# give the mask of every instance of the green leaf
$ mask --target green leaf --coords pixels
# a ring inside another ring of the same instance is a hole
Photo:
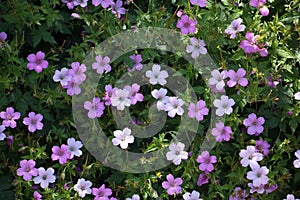
[[[35,47],[40,43],[41,39],[41,35],[38,33],[36,33],[33,37],[33,46]]]
[[[43,40],[52,44],[56,44],[56,40],[55,42],[54,37],[48,32],[46,31],[41,33]]]
[[[278,55],[284,58],[296,58],[296,57],[290,50],[286,49],[277,49],[275,50]]]

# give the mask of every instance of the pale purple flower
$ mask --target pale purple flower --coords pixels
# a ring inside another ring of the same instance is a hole
[[[67,89],[67,94],[70,96],[77,95],[81,93],[81,88],[79,87],[80,83],[76,82],[75,79],[72,78],[68,83],[66,86],[62,86],[66,89]]]
[[[162,70],[161,72],[161,66],[156,64],[155,63],[152,67],[152,71],[148,70],[147,72],[146,70],[146,78],[147,76],[150,80],[148,81],[153,85],[157,84],[158,83],[163,86],[164,85],[168,82],[165,79],[169,76],[167,72],[168,71]]]
[[[247,32],[245,37],[246,39],[247,40],[242,40],[240,44],[240,46],[244,51],[246,53],[255,53],[259,51],[259,46],[257,44],[257,40],[259,37],[258,35],[254,36],[254,33],[250,32]]]
[[[42,68],[43,69],[48,67],[48,63],[45,59],[44,61],[45,55],[45,53],[41,51],[39,51],[35,54],[37,55],[33,54],[28,55],[27,60],[30,62],[27,65],[28,69],[30,70],[34,70],[38,73],[42,72]]]
[[[246,150],[244,149],[241,150],[239,154],[239,156],[243,159],[239,162],[241,163],[243,167],[247,167],[249,165],[251,166],[257,164],[257,162],[262,160],[263,158],[263,154],[259,153],[256,149],[255,146],[247,146]]]
[[[262,184],[259,186],[254,186],[253,183],[248,183],[248,185],[250,188],[250,193],[255,193],[256,192],[260,194],[263,194],[265,190],[264,187],[264,185]]]
[[[262,133],[264,129],[263,125],[265,121],[266,120],[262,117],[259,117],[257,118],[256,114],[252,113],[248,115],[248,118],[244,119],[243,124],[247,127],[247,132],[249,135],[253,135],[257,136],[261,134],[259,133]]]
[[[26,181],[28,181],[32,179],[32,176],[37,176],[39,172],[37,168],[35,168],[36,162],[33,160],[24,160],[20,161],[20,168],[17,169],[17,175],[19,176],[23,176],[23,179]]]
[[[4,125],[0,125],[0,141],[4,140],[6,137],[5,133],[3,131],[6,129]]]
[[[298,92],[294,94],[295,101],[296,100],[300,100],[300,92]]]
[[[113,15],[114,14],[118,17],[116,18],[120,18],[122,14],[125,14],[126,12],[125,8],[122,7],[123,2],[120,0],[115,1],[117,2],[113,2],[110,4]]]
[[[112,141],[113,145],[118,146],[119,144],[122,149],[126,149],[127,148],[129,143],[133,143],[134,141],[134,136],[131,135],[131,129],[127,128],[122,129],[124,130],[118,130],[114,131],[114,136],[116,137],[112,139]]]
[[[78,5],[82,7],[83,8],[87,6],[87,4],[88,0],[74,0],[73,3],[75,6],[79,6]]]
[[[33,179],[34,183],[37,184],[41,184],[39,185],[43,188],[48,188],[49,184],[50,183],[54,183],[56,179],[57,178],[53,175],[54,173],[54,169],[52,168],[48,168],[46,171],[44,167],[40,167],[38,170],[38,176]]]
[[[267,176],[267,175],[269,172],[269,171],[266,166],[261,167],[257,164],[259,163],[254,163],[256,164],[250,165],[252,171],[247,172],[247,179],[252,180],[253,182],[253,186],[255,187],[259,187],[260,185],[264,185],[268,183],[269,179]]]
[[[217,124],[216,122],[216,127],[212,129],[212,135],[216,137],[216,141],[218,142],[222,142],[223,140],[228,141],[230,140],[230,135],[232,132],[232,130],[230,126],[225,126],[223,122],[218,122]]]
[[[168,98],[168,102],[165,106],[165,111],[169,112],[168,113],[168,116],[172,118],[175,117],[176,114],[181,116],[182,115],[184,114],[184,110],[181,106],[185,105],[183,100],[178,98],[179,97],[170,97]]]
[[[183,195],[183,199],[186,200],[202,200],[200,197],[200,193],[195,190],[193,190],[192,193],[187,192]]]
[[[88,117],[91,119],[98,118],[96,117],[101,117],[103,115],[105,108],[103,101],[102,103],[99,97],[94,97],[92,101],[85,101],[84,106],[85,109],[89,111],[88,113]]]
[[[213,103],[216,108],[217,108],[216,113],[216,115],[221,116],[223,116],[225,114],[229,115],[230,114],[233,112],[232,106],[235,104],[234,100],[225,95],[222,95],[220,99],[215,99]]]
[[[170,195],[172,195],[176,193],[177,194],[181,193],[182,189],[180,185],[183,183],[182,179],[179,177],[175,179],[174,180],[174,176],[171,174],[166,175],[167,181],[165,181],[162,183],[162,187],[168,191],[166,192]]]
[[[198,40],[197,38],[193,37],[191,38],[190,39],[190,44],[192,45],[188,45],[186,48],[186,52],[189,53],[191,53],[191,57],[194,58],[200,57],[198,56],[201,54],[205,54],[207,53],[207,49],[205,48],[206,44],[205,44],[204,40]]]
[[[80,15],[76,13],[72,13],[71,16],[76,19],[79,19],[80,17]]]
[[[169,150],[171,150],[166,154],[167,160],[172,160],[172,161],[175,165],[179,165],[181,162],[181,160],[185,160],[188,159],[188,153],[185,151],[184,150],[185,145],[183,143],[179,142],[177,144],[173,143],[172,142],[169,146]]]
[[[193,5],[197,5],[203,8],[204,7],[206,7],[206,0],[190,0],[190,3]]]
[[[144,97],[143,94],[139,93],[138,93],[140,89],[140,85],[136,84],[138,83],[134,83],[130,86],[126,86],[123,88],[129,91],[130,104],[133,105],[134,105],[138,102],[142,102]]]
[[[197,185],[200,186],[201,186],[208,183],[209,181],[209,177],[205,174],[201,173],[198,178],[197,181]]]
[[[206,106],[206,105],[205,101],[201,100],[199,100],[196,105],[194,103],[190,103],[189,108],[188,106],[189,113],[188,111],[188,116],[191,118],[196,118],[198,122],[203,120],[205,115],[208,115],[209,111],[209,110]]]
[[[92,4],[95,6],[97,6],[101,4],[102,7],[104,8],[108,8],[113,2],[113,0],[92,0]]]
[[[118,88],[112,88],[112,86],[108,84],[108,85],[105,86],[105,96],[103,97],[103,101],[104,101],[106,106],[112,105],[111,104],[111,98],[113,94],[117,89]]]
[[[216,83],[215,85],[209,85],[209,87],[211,90],[211,92],[215,94],[220,93],[224,93],[225,92],[225,88],[223,88],[220,90],[219,91],[216,87]]]
[[[141,54],[136,54],[138,55],[132,54],[134,55],[129,56],[130,59],[134,61],[133,69],[134,71],[134,69],[139,71],[142,70],[143,66],[141,63],[142,62],[142,58]]]
[[[87,181],[83,178],[82,178],[77,181],[77,184],[74,185],[74,189],[77,193],[78,191],[79,196],[83,198],[84,196],[85,198],[86,194],[91,194],[92,190],[91,191],[92,182],[87,180]]]
[[[42,200],[42,195],[36,191],[35,191],[33,195],[34,199],[35,200]]]
[[[294,153],[297,158],[297,159],[293,161],[293,164],[295,168],[300,168],[300,150],[298,150]]]
[[[43,123],[41,122],[43,119],[43,115],[39,114],[35,114],[35,112],[30,112],[27,117],[23,119],[23,124],[27,125],[28,127],[29,132],[35,132],[37,130],[42,130],[43,128]]]
[[[265,154],[265,156],[269,154],[270,151],[269,150],[270,144],[267,142],[263,140],[258,140],[256,141],[256,145],[255,147],[257,151],[263,153],[264,156]]]
[[[2,44],[4,43],[7,38],[7,34],[4,32],[0,32],[0,48],[2,48]]]
[[[196,27],[195,27],[197,23],[197,21],[195,20],[189,19],[188,15],[182,15],[180,20],[177,21],[176,27],[181,29],[181,33],[184,35],[185,35],[189,33],[194,34],[196,31]]]
[[[282,199],[285,200],[300,200],[300,199],[294,198],[296,197],[292,194],[288,194],[286,198],[287,199]]]
[[[0,116],[2,120],[3,118],[2,125],[6,126],[4,127],[8,127],[15,128],[16,127],[16,123],[15,120],[18,120],[20,117],[20,113],[18,112],[14,112],[14,108],[10,107],[8,107],[7,106],[6,111],[4,111],[0,112]]]
[[[248,84],[248,80],[245,78],[244,77],[246,74],[246,70],[242,69],[244,68],[239,68],[236,73],[234,70],[229,70],[227,73],[227,74],[230,79],[227,83],[228,87],[233,87],[238,84],[243,87],[247,86]]]
[[[70,151],[70,155],[69,159],[71,159],[75,156],[80,157],[82,155],[82,151],[80,149],[83,145],[81,141],[75,141],[75,139],[73,138],[68,138],[67,142],[69,153]]]
[[[140,196],[136,194],[135,194],[130,198],[126,198],[126,200],[140,200]]]
[[[262,57],[264,57],[268,56],[268,52],[266,48],[263,48],[259,49],[259,52]]]
[[[159,90],[155,89],[151,92],[151,94],[155,99],[159,99],[158,100],[156,104],[158,110],[165,110],[165,107],[168,102],[169,102],[169,98],[170,97],[166,96],[167,92],[167,89],[161,88]]]
[[[92,188],[92,193],[95,197],[94,200],[106,200],[108,199],[111,194],[112,196],[112,190],[109,188],[105,188],[105,184],[101,184],[103,185],[99,188]]]
[[[267,6],[264,6],[260,8],[259,11],[260,12],[262,16],[268,16],[269,14],[269,10]]]
[[[86,68],[85,64],[81,64],[79,62],[75,62],[71,63],[71,65],[72,68],[68,70],[68,71],[67,75],[71,76],[73,81],[77,84],[79,85],[80,84],[86,80],[86,76],[84,72],[86,72]]]
[[[53,77],[54,82],[60,82],[62,86],[67,86],[69,81],[71,81],[71,79],[72,77],[68,75],[67,76],[68,70],[67,68],[62,68],[61,71],[57,70],[55,70],[55,73]]]
[[[270,185],[269,183],[265,185],[264,184],[264,188],[266,192],[266,194],[272,193],[274,191],[278,189],[278,185],[277,184],[273,185]]]
[[[75,7],[74,2],[76,0],[60,0],[67,5],[68,9],[73,9]]]
[[[113,93],[111,99],[111,105],[117,107],[118,110],[124,110],[125,108],[125,106],[129,107],[131,102],[129,94],[130,96],[130,94],[128,90],[124,89],[116,89]]]
[[[256,8],[262,7],[266,2],[266,0],[251,0],[250,2],[250,6],[252,6]]]
[[[214,168],[213,164],[217,162],[217,160],[216,156],[210,156],[209,152],[207,151],[203,151],[198,157],[196,160],[199,164],[200,162],[199,169],[205,172],[210,172],[214,170]]]
[[[225,70],[220,73],[218,70],[214,70],[210,72],[212,77],[208,80],[209,85],[211,86],[215,85],[217,90],[221,90],[224,89],[225,85],[225,78],[227,78],[227,71],[225,71]]]
[[[95,57],[96,60],[97,61],[92,64],[92,68],[97,70],[97,73],[101,75],[105,72],[107,73],[111,71],[111,67],[109,63],[110,62],[110,58],[107,56],[103,57],[100,55],[99,55]]]
[[[245,29],[246,28],[245,25],[242,25],[243,20],[241,18],[237,18],[239,19],[236,19],[231,22],[231,26],[226,29],[225,32],[227,34],[229,34],[231,39],[234,39],[236,37],[236,33],[239,32],[243,32]]]
[[[242,190],[240,187],[236,187],[234,190],[234,194],[230,195],[229,200],[246,200],[246,198],[248,195],[246,192],[246,190]]]
[[[71,156],[71,152],[69,151],[69,147],[67,145],[63,144],[62,143],[61,147],[57,146],[53,146],[52,149],[52,153],[51,158],[53,161],[58,160],[59,160],[59,163],[63,165],[64,164],[65,164],[70,157]]]

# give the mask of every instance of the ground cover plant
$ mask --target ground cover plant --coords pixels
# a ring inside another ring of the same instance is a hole
[[[111,199],[188,199],[262,199],[300,199],[300,72],[299,27],[300,5],[298,0],[223,0],[219,1],[205,0],[123,0],[7,0],[0,3],[0,199]],[[142,155],[138,160],[130,155]],[[102,135],[97,134],[100,126]]]

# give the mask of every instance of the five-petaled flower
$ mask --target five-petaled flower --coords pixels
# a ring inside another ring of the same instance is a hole
[[[6,127],[15,128],[17,124],[16,124],[15,120],[18,120],[20,117],[20,113],[18,112],[14,112],[14,108],[10,107],[8,107],[7,106],[6,111],[4,111],[0,112],[0,116],[2,120],[3,118],[2,125],[4,125]]]
[[[62,143],[61,147],[57,146],[53,146],[52,148],[52,152],[51,159],[54,160],[52,161],[59,160],[59,163],[63,165],[64,164],[65,164],[70,157],[71,155],[70,150],[69,152],[69,147],[67,145],[63,144]]]
[[[81,196],[82,198],[86,196],[86,194],[91,194],[92,190],[91,191],[92,183],[92,182],[87,180],[87,182],[84,178],[80,178],[74,186],[74,190],[78,192],[80,198]]]
[[[88,110],[88,117],[91,119],[98,118],[96,117],[101,117],[103,115],[105,108],[103,101],[102,103],[99,97],[94,97],[92,101],[85,101],[84,106],[85,109]]]
[[[223,116],[225,114],[230,115],[233,111],[232,107],[235,103],[234,100],[225,95],[222,95],[220,99],[215,99],[213,103],[213,105],[217,108],[216,113],[217,116]]]
[[[179,165],[181,162],[181,160],[185,160],[188,159],[188,153],[185,151],[184,150],[185,145],[181,142],[176,143],[172,143],[169,145],[169,149],[170,151],[166,153],[167,160],[172,160],[175,165]]]
[[[214,170],[214,168],[213,164],[217,162],[217,160],[216,156],[210,156],[209,152],[207,151],[203,151],[198,157],[196,160],[199,164],[200,162],[199,169],[205,172],[210,172]]]
[[[247,132],[249,135],[253,135],[257,136],[261,134],[262,133],[264,129],[263,125],[265,121],[266,120],[262,117],[259,117],[257,118],[256,114],[252,113],[248,115],[248,118],[244,119],[243,124],[247,127]]]
[[[43,120],[43,116],[40,114],[35,114],[35,112],[30,112],[28,116],[29,117],[24,118],[23,120],[23,124],[27,125],[28,127],[29,132],[35,132],[37,130],[42,130],[43,128],[43,123],[41,121]]]
[[[127,128],[122,129],[124,130],[118,130],[114,131],[114,136],[116,137],[112,139],[112,141],[113,145],[118,146],[119,144],[121,148],[124,149],[128,148],[128,144],[134,142],[134,136],[131,135],[131,129]]]
[[[32,179],[32,176],[37,176],[39,172],[37,168],[35,168],[35,166],[36,162],[33,160],[22,160],[20,163],[20,168],[17,169],[17,175],[19,176],[23,176],[23,179],[26,181],[28,181]]]
[[[176,193],[177,194],[181,193],[182,189],[180,185],[183,183],[183,180],[179,177],[175,179],[174,180],[174,176],[172,174],[168,174],[166,178],[167,178],[167,181],[162,182],[162,187],[168,191],[166,192],[170,195],[172,195]]]
[[[48,188],[49,184],[50,183],[54,183],[56,179],[57,178],[53,175],[55,171],[54,170],[53,168],[48,168],[46,171],[44,167],[40,167],[38,170],[38,176],[33,179],[34,183],[37,184],[41,184],[39,185],[43,188]]]
[[[43,69],[48,67],[48,61],[44,60],[45,56],[45,53],[41,51],[39,51],[35,54],[37,55],[33,54],[28,55],[27,60],[30,62],[27,65],[28,69],[30,70],[34,70],[38,73],[42,72],[42,68]]]
[[[189,44],[186,48],[186,52],[189,53],[191,53],[191,57],[194,58],[200,57],[198,56],[201,54],[205,54],[207,53],[207,49],[205,48],[206,44],[205,44],[204,40],[198,40],[197,38],[193,37],[191,38],[190,39],[190,46]]]
[[[146,71],[146,77],[150,78],[149,79],[149,82],[153,85],[157,84],[157,83],[163,86],[164,85],[168,82],[165,79],[169,76],[167,72],[168,71],[162,70],[161,72],[161,66],[156,64],[155,63],[152,67],[152,71],[150,70]]]
[[[194,34],[196,31],[196,27],[195,27],[197,23],[197,21],[195,20],[190,19],[188,16],[189,15],[182,15],[180,20],[177,21],[176,27],[181,29],[181,33],[184,35],[187,35],[189,33]]]

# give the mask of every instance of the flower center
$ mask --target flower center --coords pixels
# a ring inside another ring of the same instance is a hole
[[[41,178],[44,180],[48,179],[47,178],[47,175],[45,175]]]

